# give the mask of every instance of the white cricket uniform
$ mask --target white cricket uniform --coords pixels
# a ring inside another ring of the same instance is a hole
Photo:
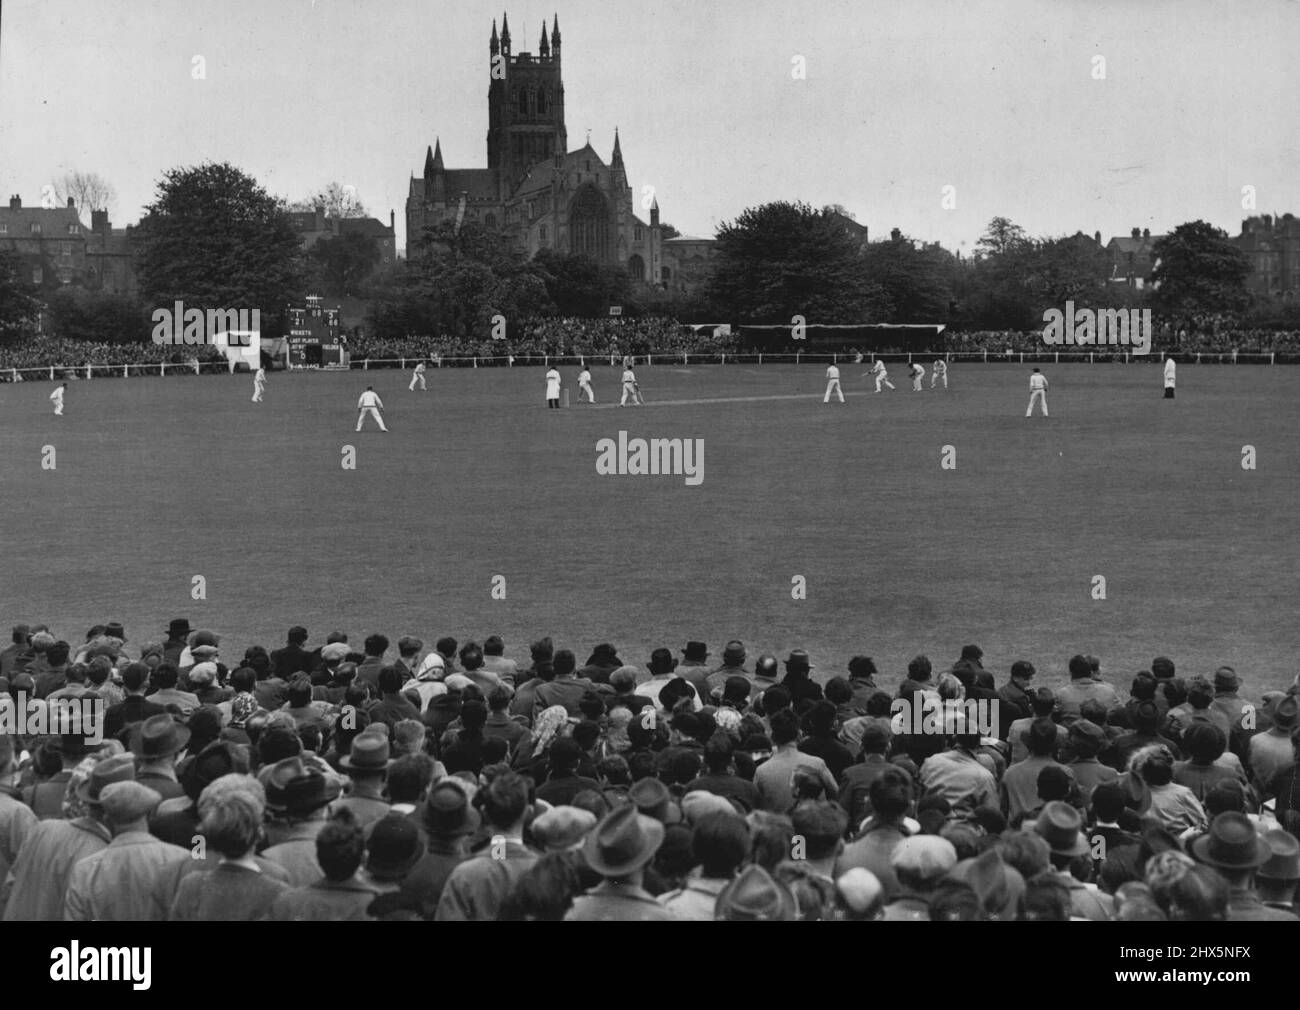
[[[845,402],[841,387],[839,370],[837,366],[831,364],[826,371],[827,385],[824,397],[824,403],[829,403],[833,391],[838,396],[840,403]]]
[[[637,388],[637,383],[635,375],[631,367],[627,366],[622,374],[622,398],[619,405],[626,405],[630,395],[633,399],[633,402],[637,404],[641,403],[640,397]]]
[[[936,380],[942,379],[944,389],[948,389],[947,376],[947,367],[946,362],[942,359],[937,359],[934,363],[931,375],[931,379],[930,388],[934,389]]]
[[[891,390],[895,388],[888,380],[887,375],[887,371],[882,360],[877,360],[872,370],[875,376],[875,392],[880,393],[882,384],[888,386]]]
[[[1171,358],[1166,360],[1164,367],[1164,389],[1175,389],[1176,373],[1176,362]]]
[[[422,360],[415,367],[413,373],[411,382],[408,389],[413,391],[418,383],[420,390],[427,390],[425,376],[426,366]]]
[[[579,378],[580,400],[583,393],[586,394],[588,402],[595,403],[594,393],[591,386],[591,375],[588,369],[584,367],[580,373]]]
[[[560,395],[561,377],[559,372],[554,368],[550,368],[546,374],[546,400],[558,400]]]
[[[265,383],[265,370],[262,366],[255,372],[254,379],[254,389],[252,398],[252,402],[262,402]]]
[[[64,388],[60,385],[51,393],[49,398],[54,404],[54,415],[59,416],[63,415],[64,403]]]
[[[915,362],[911,367],[911,371],[913,380],[913,391],[922,391],[922,383],[925,373],[924,367]]]
[[[1030,381],[1031,396],[1025,417],[1030,417],[1036,400],[1041,403],[1043,417],[1049,416],[1046,398],[1046,392],[1048,385],[1046,377],[1040,373],[1036,372],[1031,374]]]
[[[366,390],[358,400],[358,407],[359,413],[356,431],[361,431],[363,423],[368,414],[373,417],[381,431],[388,431],[380,412],[384,408],[379,396],[371,390]]]

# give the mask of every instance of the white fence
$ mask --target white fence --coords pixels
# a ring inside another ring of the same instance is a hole
[[[839,352],[714,352],[660,352],[630,356],[636,365],[825,364],[873,363],[877,358],[889,362],[910,363],[914,358],[925,363],[941,358],[952,363],[1090,363],[1160,363],[1166,358],[1167,351],[1138,355],[1103,350],[1089,353],[1046,351],[953,351],[922,353],[850,354]],[[159,362],[106,365],[59,365],[24,368],[0,368],[0,381],[54,381],[60,379],[78,379],[215,374],[229,374],[231,369],[226,361],[194,361],[174,363]],[[436,367],[451,368],[619,365],[624,357],[616,354],[576,355],[519,354],[487,356],[448,356],[351,359],[351,370],[407,369],[422,360]],[[1176,357],[1184,364],[1271,365],[1300,364],[1300,351],[1260,353],[1231,352],[1179,352]]]

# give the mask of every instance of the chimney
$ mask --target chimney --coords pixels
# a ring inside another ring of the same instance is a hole
[[[324,230],[325,226],[324,221],[324,207],[319,205],[315,209],[315,215],[314,230],[318,232]]]
[[[1150,232],[1149,228],[1143,230],[1143,239],[1150,239]]]
[[[11,210],[21,209],[21,197],[18,195],[11,195],[9,206]]]
[[[73,196],[68,196],[66,204],[67,208],[75,208],[75,202]]]
[[[901,238],[901,232],[899,228],[895,227],[896,228],[891,229],[891,241],[898,242]]]
[[[110,227],[106,210],[92,210],[91,215],[93,233],[110,233]]]
[[[392,209],[390,209],[390,231],[395,231],[395,211]]]
[[[1100,231],[1095,231],[1094,236],[1094,240],[1097,245],[1101,245],[1101,235]]]
[[[1134,239],[1138,239],[1140,236],[1140,229],[1136,227],[1131,229],[1131,237]]]

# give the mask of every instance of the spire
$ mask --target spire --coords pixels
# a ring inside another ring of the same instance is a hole
[[[435,150],[433,155],[432,166],[433,172],[444,172],[444,165],[443,158],[440,147],[440,139],[436,137],[435,144]]]
[[[618,129],[616,125],[614,145],[611,162],[611,168],[623,168],[623,162],[619,138]]]
[[[546,23],[544,18],[541,30],[541,35],[539,45],[539,55],[545,57],[549,56],[549,45],[547,36]]]
[[[558,25],[558,14],[554,14],[552,23],[551,44],[552,48],[558,48],[561,43],[561,37]]]
[[[434,157],[432,147],[426,149],[427,150],[424,168],[424,177],[429,177],[434,173],[435,167]]]
[[[497,30],[496,21],[494,17],[492,24],[492,31],[490,39],[490,54],[494,56],[498,54],[499,50],[499,40]]]
[[[503,11],[502,25],[500,41],[502,52],[508,54],[510,50],[510,35],[508,27],[508,19],[506,13]]]

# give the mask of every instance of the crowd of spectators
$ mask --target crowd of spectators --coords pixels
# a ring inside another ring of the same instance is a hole
[[[13,376],[4,372],[15,369],[62,368],[84,371],[86,365],[94,367],[132,365],[175,364],[215,360],[221,356],[217,349],[206,345],[177,347],[154,344],[151,340],[120,343],[101,343],[73,340],[45,334],[38,334],[0,345],[0,381],[11,381]]]
[[[816,678],[807,652],[754,656],[737,640],[715,658],[701,641],[630,663],[606,642],[585,658],[544,638],[514,660],[499,637],[464,643],[370,634],[359,644],[337,631],[315,646],[305,628],[291,627],[283,647],[235,649],[181,617],[137,648],[119,622],[96,626],[74,645],[40,625],[16,627],[0,667],[0,803],[0,906],[4,920],[885,920],[1293,920],[1300,858],[1296,755],[1300,742],[1297,684],[1245,701],[1234,669],[1184,679],[1164,656],[1119,688],[1091,656],[1072,657],[1068,685],[1040,687],[1032,663],[1016,660],[1001,687],[973,644],[950,666],[917,655],[891,685],[866,655]],[[101,734],[56,723],[56,715],[99,705]]]

